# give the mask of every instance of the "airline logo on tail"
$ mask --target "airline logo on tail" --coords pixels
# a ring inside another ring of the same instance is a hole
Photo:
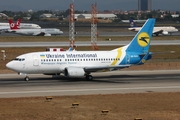
[[[149,33],[143,32],[139,34],[137,38],[138,44],[142,47],[146,47],[150,42],[150,38],[148,34]]]
[[[132,18],[129,19],[130,25],[130,27],[137,27],[135,22],[134,22]]]
[[[16,23],[14,23],[12,19],[9,19],[8,22],[9,22],[10,28],[11,30],[16,29],[20,29],[20,25],[21,19],[18,19]]]

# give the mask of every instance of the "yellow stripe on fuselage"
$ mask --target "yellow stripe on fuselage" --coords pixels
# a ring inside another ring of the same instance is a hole
[[[118,51],[118,53],[115,59],[111,64],[111,66],[117,65],[115,64],[119,61],[117,59],[121,57],[122,53],[122,48],[118,48],[117,53]]]

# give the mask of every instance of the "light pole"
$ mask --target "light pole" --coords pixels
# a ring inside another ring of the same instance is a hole
[[[6,56],[5,54],[5,50],[1,50],[2,54],[2,60],[5,60]]]

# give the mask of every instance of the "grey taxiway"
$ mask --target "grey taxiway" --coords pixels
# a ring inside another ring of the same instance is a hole
[[[0,42],[0,46],[1,48],[6,47],[48,47],[59,46],[63,46],[61,47],[69,45],[69,41],[65,42]],[[98,46],[115,46],[119,45],[118,46],[126,45],[131,41],[98,41]],[[156,40],[151,42],[151,45],[180,45],[180,40]],[[82,42],[76,41],[76,45],[79,46],[90,46],[91,44],[92,43],[85,41],[87,42]]]
[[[30,75],[30,81],[24,81],[23,78],[25,76],[20,76],[16,74],[0,74],[0,98],[13,97],[19,97],[42,96],[49,96],[72,95],[78,95],[101,94],[129,93],[160,92],[180,92],[180,70],[155,70],[147,71],[149,70],[133,71],[120,71],[93,73],[94,78],[95,79],[91,81],[87,81],[83,78],[77,79],[67,78],[62,76],[58,77],[47,76],[43,75]]]

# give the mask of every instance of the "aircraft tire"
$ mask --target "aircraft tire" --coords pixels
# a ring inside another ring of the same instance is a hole
[[[93,80],[93,76],[91,75],[86,75],[86,80]]]
[[[24,79],[25,81],[29,81],[29,77],[27,75]]]

